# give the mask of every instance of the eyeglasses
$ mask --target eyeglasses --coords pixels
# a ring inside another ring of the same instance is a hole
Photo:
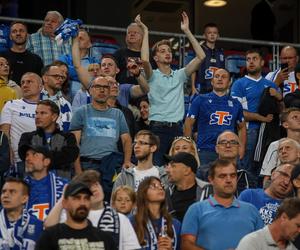
[[[164,186],[165,185],[156,183],[152,183],[149,185],[149,189],[156,190],[164,190]]]
[[[132,144],[133,146],[138,145],[144,146],[147,145],[153,145],[151,143],[143,141],[134,141]]]
[[[47,76],[49,76],[53,77],[57,80],[60,80],[65,81],[66,79],[67,78],[63,75],[55,74],[50,75],[52,74],[47,74]]]
[[[222,140],[220,141],[216,144],[224,146],[229,144],[231,146],[238,146],[239,144],[239,142],[235,140]]]
[[[110,86],[108,85],[92,85],[91,88],[93,88],[97,90],[109,90],[110,88]]]
[[[277,173],[279,173],[280,177],[285,179],[289,181],[290,181],[291,177],[290,175],[289,175],[285,172],[280,170],[276,170]]]

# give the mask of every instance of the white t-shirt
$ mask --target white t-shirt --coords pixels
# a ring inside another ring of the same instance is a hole
[[[120,222],[120,233],[119,250],[129,250],[140,249],[141,247],[139,243],[135,232],[128,218],[124,215],[120,213],[118,213]],[[94,227],[98,227],[98,222],[104,210],[104,207],[103,209],[95,210],[90,210],[88,217]],[[60,223],[64,223],[66,220],[66,212],[64,208],[61,213],[60,219]]]
[[[37,103],[33,103],[26,101],[23,99],[16,100],[12,100],[6,103],[3,109],[2,108],[1,119],[0,124],[11,124],[10,130],[10,134],[11,146],[14,153],[14,158],[15,162],[21,161],[18,154],[18,144],[22,133],[26,132],[30,132],[36,130],[35,119],[35,114]]]
[[[153,166],[152,168],[145,170],[139,170],[136,168],[134,168],[135,183],[134,186],[135,191],[137,191],[139,185],[145,178],[150,176],[154,176],[159,178],[159,172],[157,167]]]
[[[280,161],[278,158],[278,154],[279,140],[272,142],[269,146],[266,154],[264,158],[260,174],[262,176],[271,176],[271,174],[272,170],[278,166],[279,166],[280,162]]]

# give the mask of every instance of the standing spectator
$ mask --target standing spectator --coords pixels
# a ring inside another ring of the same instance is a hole
[[[64,198],[62,202],[63,207],[66,209],[67,215],[67,219],[65,223],[58,224],[45,230],[38,241],[35,250],[56,250],[68,248],[72,249],[76,249],[79,247],[82,249],[93,249],[116,250],[117,248],[112,235],[92,226],[87,218],[91,208],[91,198],[93,194],[90,190],[88,186],[80,182],[72,181],[67,187],[64,194]]]
[[[28,250],[33,250],[38,239],[43,229],[43,222],[31,215],[23,208],[29,198],[29,186],[23,180],[9,177],[6,181],[1,191],[1,203],[2,207],[0,210],[0,249]]]
[[[71,105],[65,98],[62,93],[62,85],[66,79],[66,76],[62,69],[58,66],[50,65],[44,67],[42,71],[42,77],[44,85],[42,90],[40,100],[50,100],[56,103],[60,110],[60,115],[58,121],[57,121],[61,130],[68,131],[70,125],[72,114],[71,109]]]
[[[299,86],[296,81],[294,72],[299,58],[297,50],[294,47],[290,46],[287,46],[283,47],[280,53],[280,59],[281,67],[275,71],[274,72],[270,72],[266,77],[266,79],[270,80],[276,83],[276,85],[281,87],[283,90],[283,96],[284,96],[289,93],[293,93]]]
[[[30,195],[26,207],[29,213],[35,216],[40,220],[44,220],[50,211],[62,195],[64,186],[67,182],[67,180],[57,176],[53,172],[49,171],[52,163],[52,155],[49,149],[45,146],[41,146],[23,145],[19,150],[20,154],[20,158],[25,161],[25,171],[29,175],[25,177],[25,180],[28,184],[30,188]]]
[[[231,92],[231,96],[238,99],[242,105],[243,109],[244,116],[247,123],[247,142],[246,146],[245,155],[242,161],[243,169],[249,170],[256,178],[258,175],[257,170],[253,163],[254,152],[257,141],[258,133],[260,125],[263,121],[267,123],[272,121],[274,115],[270,114],[263,116],[258,113],[258,108],[263,91],[266,87],[270,87],[270,95],[280,101],[282,98],[281,94],[278,91],[278,87],[272,82],[263,78],[261,74],[264,63],[260,51],[253,49],[246,52],[246,62],[247,72],[248,72],[246,76],[234,82]],[[270,109],[270,113],[272,112]]]
[[[138,162],[137,162],[136,166],[132,166],[127,169],[123,169],[119,176],[117,178],[114,184],[114,190],[120,186],[127,185],[137,191],[138,187],[143,180],[147,177],[152,176],[159,178],[166,187],[168,183],[167,180],[167,176],[164,167],[158,167],[153,164],[153,155],[155,151],[159,148],[159,138],[150,131],[146,130],[140,130],[136,135],[134,139],[133,146],[134,155]]]
[[[198,69],[205,57],[205,54],[198,42],[189,29],[189,19],[186,13],[184,11],[181,16],[182,16],[181,28],[191,43],[194,50],[195,50],[196,56],[192,61],[183,68],[175,71],[171,69],[172,55],[170,42],[167,40],[163,40],[156,43],[153,47],[153,56],[158,68],[153,71],[149,59],[148,29],[141,21],[139,16],[136,17],[136,21],[143,31],[143,40],[141,54],[145,69],[146,77],[148,79],[150,90],[148,95],[150,104],[150,113],[149,117],[150,123],[150,130],[160,137],[161,146],[154,156],[154,163],[158,165],[163,165],[163,155],[167,152],[174,137],[182,134],[182,130],[181,123],[184,116],[184,95],[183,86],[188,80],[189,76]]]
[[[41,70],[43,67],[43,63],[41,59],[38,55],[32,53],[28,50],[26,48],[27,37],[28,37],[27,27],[25,23],[17,21],[11,23],[10,28],[10,38],[12,42],[12,47],[8,50],[0,54],[4,57],[11,63],[11,69],[12,73],[11,74],[10,79],[20,85],[21,78],[25,73],[29,72],[33,72],[39,75],[41,74]]]
[[[235,249],[242,237],[263,227],[263,223],[255,207],[248,203],[237,200],[234,196],[237,184],[237,170],[235,164],[226,160],[216,160],[210,169],[209,176],[209,180],[213,186],[214,195],[203,201],[191,205],[185,215],[182,226],[181,237],[182,250],[199,249]]]
[[[198,127],[197,132],[198,130],[197,146],[199,153],[200,160],[202,164],[207,164],[217,158],[217,155],[215,151],[215,147],[217,138],[220,133],[226,130],[236,131],[237,128],[241,144],[239,148],[240,152],[239,153],[241,160],[243,157],[245,152],[246,136],[246,127],[243,114],[243,109],[239,101],[227,95],[230,84],[230,73],[224,69],[219,69],[215,71],[211,84],[213,88],[212,92],[204,95],[200,95],[193,101],[184,124],[184,136],[192,136],[193,126],[196,120]]]
[[[236,250],[251,250],[280,249],[295,250],[300,248],[296,248],[292,242],[299,234],[300,232],[299,226],[300,222],[300,198],[289,198],[284,200],[278,209],[275,220],[270,225],[266,225],[264,228],[257,231],[249,234],[244,237],[240,242]]]
[[[37,129],[30,132],[26,132],[22,134],[19,143],[19,149],[24,145],[43,146],[49,148],[52,154],[52,169],[56,170],[58,175],[65,177],[70,179],[73,173],[72,168],[74,162],[77,158],[79,153],[79,148],[78,148],[75,136],[70,132],[64,132],[59,129],[56,122],[59,116],[59,109],[57,105],[53,102],[49,100],[44,100],[39,102],[36,108],[35,120],[35,124]]]
[[[149,130],[149,124],[150,122],[148,118],[149,118],[149,101],[147,97],[140,98],[138,107],[140,114],[140,116],[136,122],[135,127],[137,132],[141,130]]]
[[[207,23],[204,27],[204,34],[205,41],[201,42],[201,46],[204,51],[206,56],[203,62],[200,66],[197,72],[192,74],[192,94],[200,93],[205,94],[211,92],[212,90],[211,80],[213,79],[214,73],[218,68],[225,68],[225,58],[224,54],[223,49],[216,47],[216,42],[219,37],[219,31],[217,25],[214,23]]]
[[[70,128],[75,135],[78,145],[80,145],[80,158],[75,163],[75,169],[76,173],[80,173],[82,170],[91,169],[98,170],[101,174],[101,180],[107,200],[109,200],[112,186],[112,179],[117,169],[122,166],[127,168],[131,166],[131,162],[130,162],[132,150],[131,145],[131,139],[124,115],[120,110],[113,108],[109,108],[107,102],[110,91],[110,87],[109,80],[104,77],[98,77],[91,82],[90,92],[92,99],[92,103],[81,107],[77,111],[73,116]],[[119,155],[117,148],[117,143],[120,137],[121,139],[124,152],[124,158]]]
[[[177,219],[182,222],[184,216],[189,206],[195,202],[207,198],[209,194],[207,187],[208,187],[208,183],[196,178],[196,174],[198,166],[198,164],[195,158],[192,154],[185,152],[180,152],[172,156],[166,156],[167,160],[170,161],[166,167],[166,171],[168,175],[168,180],[170,183],[170,187],[166,189],[166,198],[168,205],[168,209],[171,214]]]
[[[168,212],[167,207],[164,188],[161,182],[157,177],[152,176],[143,180],[139,186],[137,193],[137,210],[135,215],[130,218],[137,235],[139,242],[141,245],[143,250],[162,249],[169,249],[180,250],[180,222],[177,220],[172,218]]]
[[[61,45],[58,45],[55,39],[55,35],[54,33],[57,28],[62,24],[64,20],[61,14],[57,11],[48,11],[45,17],[44,22],[41,28],[35,33],[31,34],[27,42],[27,49],[31,52],[40,56],[43,61],[44,65],[49,65],[55,60],[59,59],[59,56],[71,53],[71,41],[65,42]]]
[[[271,182],[269,186],[265,189],[260,188],[254,189],[247,189],[243,191],[240,195],[238,199],[242,201],[248,202],[254,205],[258,209],[262,219],[265,225],[271,224],[274,218],[278,208],[283,199],[287,198],[290,194],[292,190],[292,185],[290,181],[291,175],[292,170],[294,166],[290,164],[281,164],[274,170],[271,176]]]
[[[11,161],[12,165],[17,165],[17,172],[20,177],[23,177],[24,173],[24,165],[19,157],[18,152],[18,144],[22,133],[31,131],[36,129],[35,122],[35,116],[37,104],[40,98],[40,93],[42,89],[42,79],[35,73],[27,72],[22,76],[21,81],[21,87],[23,94],[23,99],[12,100],[6,103],[2,111],[1,116],[1,129],[5,132],[8,137],[10,142],[11,152]]]

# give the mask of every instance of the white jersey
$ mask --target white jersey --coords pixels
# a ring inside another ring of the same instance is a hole
[[[272,142],[269,146],[266,154],[264,158],[260,174],[262,176],[271,176],[272,170],[278,166],[279,166],[280,162],[280,161],[278,158],[278,154],[279,140]]]
[[[292,93],[299,87],[296,82],[295,75],[294,71],[292,72],[290,72],[289,75],[288,80],[286,80],[284,81],[283,90],[283,96],[287,95],[286,94]],[[277,70],[273,72],[268,73],[266,77],[265,78],[274,82],[280,70],[279,68],[278,70]]]
[[[135,185],[134,189],[136,192],[138,188],[140,183],[147,177],[152,176],[156,176],[154,177],[160,178],[159,173],[159,171],[157,167],[154,166],[149,169],[145,170],[139,170],[136,168],[134,168],[134,173],[135,173],[134,177],[135,181],[134,185]]]
[[[10,135],[11,147],[13,151],[14,155],[14,161],[17,162],[21,161],[18,154],[18,144],[22,133],[26,132],[30,132],[36,130],[35,119],[35,115],[37,103],[32,103],[27,101],[23,99],[18,99],[16,100],[12,100],[7,102],[2,110],[1,115],[1,119],[0,124],[10,124]]]

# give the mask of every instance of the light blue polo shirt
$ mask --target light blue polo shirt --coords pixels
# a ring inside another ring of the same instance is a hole
[[[163,74],[159,69],[154,70],[152,75],[148,81],[150,89],[148,96],[150,105],[149,120],[152,121],[157,121],[176,122],[181,121],[184,117],[184,92],[183,87],[185,82],[189,79],[185,72],[185,68],[177,70],[172,70],[170,75]]]
[[[256,208],[251,204],[235,199],[230,207],[225,207],[217,202],[211,195],[207,200],[197,202],[190,206],[185,216],[183,221],[181,235],[192,235],[196,237],[196,245],[208,250],[214,250],[235,249],[242,238],[246,235],[263,227],[264,225]]]

